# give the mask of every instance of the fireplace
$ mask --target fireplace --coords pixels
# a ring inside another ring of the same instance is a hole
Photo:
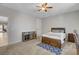
[[[36,39],[36,35],[37,37],[36,32],[37,31],[31,31],[29,32],[22,32],[22,40],[23,42],[26,41],[34,39]]]

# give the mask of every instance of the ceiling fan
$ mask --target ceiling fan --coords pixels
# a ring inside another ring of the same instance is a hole
[[[39,9],[38,11],[43,11],[47,12],[49,10],[47,9],[54,8],[49,6],[48,7],[48,3],[44,3],[39,6],[36,6],[40,8]]]

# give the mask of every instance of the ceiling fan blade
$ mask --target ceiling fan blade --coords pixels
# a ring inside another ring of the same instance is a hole
[[[43,7],[46,5],[42,4],[42,8]]]
[[[41,9],[37,10],[40,11],[41,11]]]
[[[54,8],[52,7],[46,7],[49,8]]]
[[[43,3],[42,6],[43,7],[47,6],[47,3]]]
[[[35,7],[39,7],[41,6],[37,6]]]
[[[47,4],[48,3],[45,3],[45,7]]]
[[[44,11],[47,12],[47,10]]]

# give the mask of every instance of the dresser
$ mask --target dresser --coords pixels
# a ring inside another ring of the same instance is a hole
[[[68,33],[68,42],[73,42],[74,43],[75,42],[74,35],[73,33]]]
[[[22,32],[22,40],[23,42],[26,41],[34,39],[37,39],[37,36],[36,31],[31,31],[29,32]]]

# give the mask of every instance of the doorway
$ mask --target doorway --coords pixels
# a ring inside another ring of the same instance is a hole
[[[7,46],[8,44],[8,17],[0,16],[0,47]]]

